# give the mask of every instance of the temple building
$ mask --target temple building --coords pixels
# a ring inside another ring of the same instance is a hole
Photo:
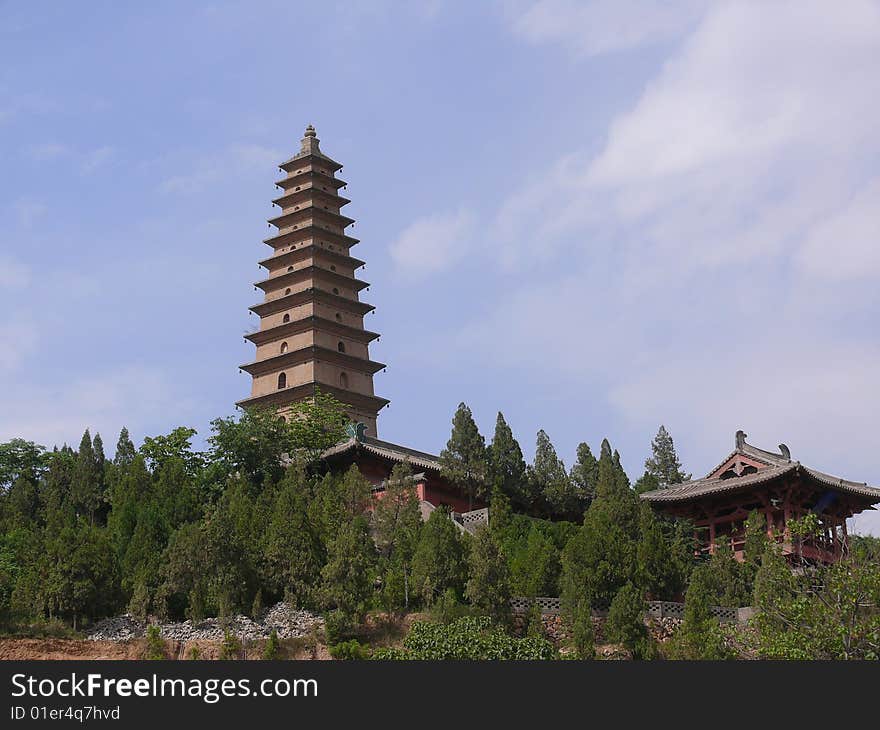
[[[263,301],[249,308],[261,318],[259,328],[244,337],[256,345],[255,361],[239,366],[253,377],[251,396],[237,403],[243,407],[262,405],[274,407],[283,413],[291,404],[313,397],[317,389],[333,396],[343,404],[352,421],[365,424],[367,435],[377,436],[377,414],[389,401],[374,394],[373,375],[386,366],[370,359],[368,344],[380,336],[364,328],[364,316],[375,308],[361,301],[359,293],[369,285],[354,275],[364,262],[350,255],[351,248],[359,242],[344,230],[355,221],[339,212],[350,201],[338,192],[347,184],[336,176],[343,166],[321,152],[314,127],[307,126],[299,153],[279,166],[286,176],[275,184],[283,192],[273,202],[282,212],[268,221],[278,232],[264,241],[273,252],[258,264],[267,270],[267,277],[254,285],[265,293]]]
[[[704,478],[644,493],[641,497],[662,513],[689,520],[693,523],[701,552],[712,553],[722,541],[728,542],[738,559],[742,560],[745,539],[744,522],[754,509],[765,515],[769,535],[782,544],[784,554],[791,556],[797,554],[810,561],[826,563],[838,560],[847,550],[847,519],[863,511],[873,509],[872,505],[880,502],[880,489],[827,474],[793,460],[789,449],[782,443],[777,454],[748,444],[744,431],[737,431],[735,439],[735,450]],[[820,523],[820,533],[816,539],[793,541],[787,523],[811,512],[816,513]]]

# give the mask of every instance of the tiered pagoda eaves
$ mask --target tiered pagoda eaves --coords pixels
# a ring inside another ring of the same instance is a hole
[[[260,329],[244,336],[257,346],[255,361],[240,367],[253,377],[251,396],[237,403],[241,406],[264,405],[274,407],[283,413],[288,406],[313,396],[317,390],[334,396],[344,405],[352,421],[364,423],[368,436],[377,436],[377,414],[389,401],[374,394],[373,375],[386,366],[370,359],[369,344],[380,335],[364,329],[364,316],[375,308],[361,301],[358,294],[369,285],[354,275],[364,262],[350,255],[350,249],[359,242],[344,230],[355,221],[339,212],[350,201],[338,193],[347,184],[335,175],[343,166],[321,152],[315,130],[311,125],[307,126],[299,153],[279,166],[286,176],[275,184],[284,192],[272,202],[281,208],[281,214],[269,220],[278,232],[263,242],[272,247],[272,254],[258,263],[268,271],[268,277],[254,284],[265,293],[264,301],[249,308],[260,317]]]

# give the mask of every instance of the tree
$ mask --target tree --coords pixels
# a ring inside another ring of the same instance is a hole
[[[548,436],[543,430],[539,430],[536,440],[536,448],[534,460],[529,472],[533,493],[540,494],[541,499],[549,514],[562,516],[577,510],[576,500],[564,464],[559,458]]]
[[[661,488],[681,483],[690,479],[692,475],[684,473],[674,447],[673,439],[662,424],[651,444],[652,456],[647,459],[645,463],[646,474],[654,477]]]
[[[104,502],[104,461],[103,448],[98,434],[96,438],[100,447],[100,453],[96,453],[88,428],[83,435],[77,455],[71,487],[71,497],[78,514],[87,516],[90,522],[94,525],[96,516]]]
[[[0,493],[8,489],[20,478],[25,478],[32,483],[37,484],[45,472],[48,464],[48,457],[44,447],[20,438],[16,438],[4,443],[0,443]]]
[[[652,648],[648,631],[644,622],[645,604],[641,591],[632,583],[627,583],[615,595],[611,603],[605,629],[606,637],[614,642],[621,644],[631,651],[634,659],[642,659],[651,658]]]
[[[314,589],[319,583],[321,571],[324,561],[324,548],[317,530],[309,516],[308,505],[308,496],[302,482],[302,474],[291,467],[279,486],[263,540],[264,582],[273,592],[290,594],[301,606],[311,605],[314,598]]]
[[[704,563],[693,570],[685,598],[685,606],[682,624],[667,647],[671,658],[689,660],[718,660],[732,658],[732,652],[725,646],[723,633],[721,632],[718,620],[712,615],[711,608],[717,599],[715,580],[708,565]]]
[[[359,621],[363,617],[372,594],[376,563],[375,546],[370,536],[367,521],[362,517],[357,517],[351,521],[343,525],[330,546],[328,559],[321,572],[323,583],[322,591],[327,603],[347,616]]]
[[[421,531],[419,540],[413,559],[412,571],[414,592],[421,596],[427,606],[431,604],[450,588],[460,597],[465,579],[464,569],[464,547],[458,533],[459,529],[452,520],[448,508],[441,506],[433,510]]]
[[[526,464],[520,447],[502,413],[498,412],[493,440],[488,448],[489,480],[494,488],[499,488],[507,498],[521,507],[526,508],[530,507],[531,500],[528,487]]]
[[[582,598],[574,607],[570,614],[569,619],[572,629],[572,645],[575,657],[580,660],[595,659],[595,634],[592,619],[592,610],[588,600]]]
[[[753,622],[758,630],[758,651],[762,658],[799,660],[814,659],[877,659],[880,655],[880,616],[876,609],[880,602],[880,564],[862,552],[847,555],[831,565],[815,564],[794,556],[796,571],[792,570],[777,544],[768,544],[755,580],[754,604],[759,610]],[[788,527],[795,542],[820,534],[821,527],[815,513],[789,522]]]
[[[177,427],[169,434],[145,438],[140,450],[150,468],[154,471],[159,471],[165,463],[173,459],[183,461],[188,474],[194,475],[200,472],[204,466],[204,458],[202,454],[193,451],[191,443],[192,438],[197,434],[197,430],[187,427]]]
[[[379,551],[382,582],[381,602],[388,611],[409,606],[409,586],[411,578],[412,562],[422,524],[419,502],[408,463],[395,465],[386,484],[385,490],[374,509],[373,516],[376,543]]]
[[[638,583],[654,600],[674,600],[684,589],[693,561],[693,540],[687,527],[674,520],[667,519],[656,515],[649,505],[643,503],[640,508],[639,521],[639,538],[636,551]]]
[[[262,656],[263,660],[276,660],[280,658],[280,644],[277,631],[273,628],[267,641],[264,647]]]
[[[569,477],[581,508],[586,509],[591,500],[595,497],[598,479],[598,462],[587,443],[582,442],[577,447],[575,464],[572,466]]]
[[[534,523],[528,533],[525,549],[511,559],[512,582],[517,595],[529,597],[552,596],[557,595],[559,576],[561,568],[559,551],[550,539]]]
[[[511,593],[510,584],[510,573],[507,561],[498,543],[490,530],[484,526],[478,530],[472,543],[468,563],[468,579],[465,592],[465,596],[476,609],[500,622],[504,622],[509,618]]]
[[[114,466],[124,468],[130,466],[134,460],[137,452],[130,438],[127,428],[123,426],[119,436],[113,461]]]
[[[473,419],[471,411],[465,403],[460,403],[453,417],[451,435],[446,447],[439,455],[443,474],[448,480],[465,488],[468,494],[469,509],[472,509],[474,497],[485,497],[488,480],[488,467],[485,441]]]

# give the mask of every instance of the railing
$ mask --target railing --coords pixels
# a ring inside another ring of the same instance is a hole
[[[561,599],[554,597],[513,597],[511,601],[511,610],[515,613],[526,613],[536,604],[543,615],[557,615],[561,613]],[[684,615],[684,604],[679,602],[659,601],[648,601],[646,614],[656,619],[668,618],[683,619]],[[712,606],[710,612],[722,623],[734,622],[745,623],[754,615],[755,611],[752,607],[728,607]],[[599,617],[607,616],[607,611],[594,610],[593,615]]]

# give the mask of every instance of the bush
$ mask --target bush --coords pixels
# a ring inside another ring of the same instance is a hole
[[[329,651],[332,657],[337,660],[365,660],[370,658],[370,651],[368,647],[361,644],[355,639],[345,642],[341,642],[329,648]]]
[[[187,653],[187,658],[190,660],[196,661],[201,659],[201,651],[198,646],[192,646]]]
[[[144,652],[143,658],[147,660],[163,660],[167,658],[165,651],[165,643],[161,636],[159,626],[153,625],[147,628],[146,637],[147,642]]]
[[[373,654],[373,659],[460,660],[548,660],[557,658],[557,652],[549,642],[543,639],[512,637],[486,617],[462,617],[449,624],[415,622],[406,638],[402,650],[379,650]]]
[[[582,599],[574,609],[571,616],[572,644],[576,658],[582,660],[595,659],[595,639],[591,607],[588,601]]]
[[[325,637],[328,645],[333,645],[351,638],[355,627],[355,623],[353,617],[338,609],[336,609],[327,613],[325,617]]]
[[[239,658],[242,648],[239,639],[227,628],[224,633],[224,638],[221,646],[221,650],[218,658],[221,660],[233,660]]]
[[[433,605],[430,612],[433,619],[438,622],[444,624],[450,623],[458,619],[466,616],[470,614],[470,607],[462,603],[459,599],[455,590],[450,588],[445,591]]]
[[[276,660],[280,658],[280,645],[276,629],[273,629],[263,649],[262,658],[265,660]]]
[[[628,583],[617,592],[612,600],[605,629],[606,637],[611,641],[621,644],[631,651],[634,659],[643,659],[650,658],[653,652],[650,637],[644,621],[645,605],[641,592],[632,583]]]

